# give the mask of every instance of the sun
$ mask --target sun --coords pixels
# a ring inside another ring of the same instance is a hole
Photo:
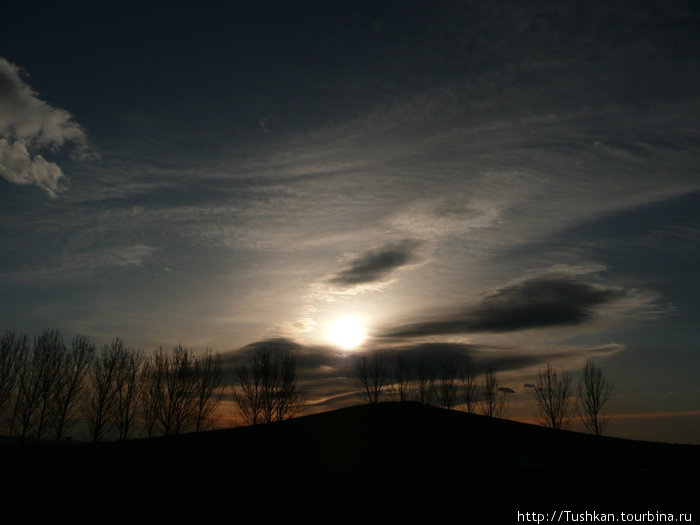
[[[351,317],[346,317],[335,320],[331,325],[328,334],[328,339],[334,344],[347,350],[352,349],[358,346],[365,340],[366,336],[365,329],[358,319]]]

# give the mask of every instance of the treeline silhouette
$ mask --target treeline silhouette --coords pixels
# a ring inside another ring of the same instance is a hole
[[[167,351],[162,346],[146,357],[143,351],[128,347],[119,337],[99,347],[86,335],[77,335],[67,344],[58,330],[45,330],[34,338],[9,330],[0,336],[0,434],[23,442],[29,439],[61,441],[73,437],[72,432],[79,423],[83,428],[79,433],[94,442],[204,431],[212,427],[217,409],[228,387],[224,382],[221,355],[208,349],[198,354],[180,344]],[[458,364],[452,361],[434,364],[421,360],[410,366],[404,356],[399,355],[391,362],[379,352],[357,355],[353,371],[359,393],[366,403],[375,404],[384,401],[417,401],[424,404],[500,418],[507,412],[509,388],[501,387],[494,367],[490,365],[478,375],[469,358]],[[231,386],[231,396],[243,422],[249,425],[278,421],[295,416],[304,408],[306,394],[298,386],[295,354],[290,350],[275,348],[259,348],[235,367],[235,384]],[[612,391],[612,384],[593,361],[589,360],[583,370],[575,397],[567,372],[558,372],[549,365],[540,371],[532,388],[542,424],[557,429],[565,428],[571,420],[574,406],[585,427],[594,435],[601,435],[609,420],[601,413]]]
[[[482,382],[478,381],[476,370],[467,358],[461,366],[451,362],[443,362],[436,367],[420,360],[414,367],[410,367],[403,356],[397,356],[393,364],[389,363],[378,351],[371,355],[364,354],[357,357],[354,369],[356,383],[365,402],[372,404],[384,401],[417,401],[426,405],[434,405],[447,409],[459,408],[469,413],[479,413],[491,417],[502,417],[507,409],[506,393],[511,390],[501,387],[493,366],[489,365],[483,374]]]
[[[493,365],[488,365],[479,382],[475,369],[468,357],[461,365],[450,362],[442,362],[435,366],[420,360],[414,367],[410,367],[404,357],[399,354],[391,364],[378,352],[358,356],[355,362],[354,375],[358,389],[365,402],[371,404],[387,401],[417,401],[426,405],[434,405],[447,409],[459,409],[469,413],[480,413],[485,416],[499,418],[504,416],[508,408],[507,395],[512,389],[501,387]],[[549,364],[538,373],[535,383],[527,386],[533,389],[541,424],[555,429],[565,429],[576,414],[589,432],[597,436],[601,436],[610,419],[602,412],[612,392],[612,383],[591,358],[583,368],[576,392],[571,388],[571,379],[566,371],[557,371]]]
[[[201,355],[179,345],[168,351],[161,347],[148,357],[140,350],[127,347],[119,337],[99,348],[86,335],[77,335],[67,344],[58,330],[45,330],[31,340],[26,334],[8,330],[0,338],[0,434],[21,440],[62,440],[71,437],[70,433],[79,422],[87,427],[89,439],[94,442],[111,439],[125,440],[136,435],[136,427],[148,437],[204,430],[211,426],[214,412],[222,397],[222,378],[221,355],[208,349]]]

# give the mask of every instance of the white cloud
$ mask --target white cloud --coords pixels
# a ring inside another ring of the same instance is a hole
[[[54,152],[70,144],[72,148],[70,154],[72,158],[78,160],[94,156],[88,149],[87,137],[82,127],[75,121],[69,112],[52,106],[38,98],[38,94],[24,82],[22,69],[0,56],[0,175],[12,183],[37,185],[53,196],[65,187],[62,183],[65,178],[63,171],[56,163],[47,161],[37,150],[46,150]]]
[[[25,143],[21,141],[9,142],[4,138],[0,138],[0,174],[9,181],[18,184],[34,184],[46,190],[52,197],[62,189],[61,183],[64,175],[60,167],[55,163],[46,161],[41,155],[31,155]]]

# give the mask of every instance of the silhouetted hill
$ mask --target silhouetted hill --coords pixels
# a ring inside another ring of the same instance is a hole
[[[251,512],[258,523],[277,523],[293,516],[305,522],[404,523],[488,523],[478,516],[488,515],[490,523],[517,523],[517,512],[589,511],[662,512],[691,512],[700,490],[700,446],[674,445],[592,436],[423,406],[415,403],[388,403],[347,408],[273,424],[116,443],[52,447],[2,446],[5,489],[4,507],[15,505],[22,494],[31,494],[34,501],[48,500],[49,509],[77,512],[76,518],[110,518],[122,513],[161,523],[169,515],[203,524],[221,514],[227,521],[249,523]]]

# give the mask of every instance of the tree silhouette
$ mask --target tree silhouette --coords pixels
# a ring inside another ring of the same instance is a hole
[[[0,417],[2,422],[8,429],[12,433],[14,409],[11,414],[9,408],[13,403],[16,391],[19,376],[22,363],[29,351],[29,341],[26,335],[17,333],[7,330],[0,339]]]
[[[66,350],[62,337],[56,330],[44,330],[39,336],[35,337],[31,352],[23,351],[18,357],[17,391],[11,428],[14,432],[15,423],[19,425],[21,441],[25,439],[32,433],[37,441],[43,437],[55,412],[54,391]]]
[[[159,374],[152,357],[144,361],[140,374],[140,380],[141,388],[139,394],[138,401],[147,437],[153,437],[157,421],[157,404],[160,394],[162,377]]]
[[[92,442],[101,441],[113,436],[120,440],[128,439],[134,428],[137,414],[141,414],[147,436],[152,437],[158,425],[163,434],[179,433],[187,428],[199,431],[211,427],[214,412],[221,400],[221,356],[208,349],[201,356],[179,345],[169,353],[160,348],[149,359],[145,359],[142,352],[128,348],[118,336],[97,351],[94,343],[85,335],[74,336],[68,349],[57,330],[45,330],[30,343],[28,336],[7,330],[0,338],[0,423],[10,436],[16,436],[23,440],[28,438],[43,439],[50,435],[58,441],[64,438],[67,431],[82,418]],[[295,365],[293,359],[279,362],[279,381],[275,401],[268,409],[269,419],[286,417],[301,405],[302,396],[297,387]]]
[[[212,423],[212,415],[222,398],[221,385],[222,378],[221,357],[218,353],[215,354],[208,348],[204,354],[195,358],[194,369],[196,379],[195,390],[196,407],[195,422],[195,431],[207,430]]]
[[[86,377],[95,354],[96,347],[87,336],[77,335],[72,339],[70,351],[65,356],[56,382],[54,395],[56,412],[53,423],[55,438],[60,441],[69,427],[74,421],[75,413],[79,410],[79,406],[84,389]]]
[[[27,336],[23,334],[17,336],[14,342],[17,346],[14,358],[15,370],[13,402],[13,407],[8,426],[10,435],[15,435],[18,430],[22,440],[26,436],[36,404],[36,392],[31,386],[33,383],[32,350]]]
[[[411,393],[410,376],[410,372],[404,356],[398,355],[396,360],[396,364],[393,371],[391,394],[392,399],[399,402],[408,401]]]
[[[278,365],[277,363],[278,372],[281,376],[280,389],[274,397],[276,400],[274,407],[274,419],[280,421],[292,416],[302,408],[304,403],[304,393],[298,387],[296,373],[296,359],[294,355],[291,351],[283,351],[277,353]]]
[[[534,390],[541,421],[544,425],[556,429],[563,429],[568,423],[568,413],[570,393],[570,378],[566,372],[560,374],[552,368],[551,364],[547,364],[545,369],[539,371],[535,384]]]
[[[88,375],[88,397],[86,405],[86,415],[90,429],[91,441],[97,442],[105,438],[109,427],[114,423],[115,399],[117,394],[116,385],[116,377],[120,362],[127,351],[123,341],[117,337],[108,345],[104,345],[92,363]]]
[[[462,398],[466,412],[473,413],[477,405],[479,396],[478,387],[474,370],[471,360],[467,360],[460,373],[460,377],[462,389]]]
[[[355,363],[355,378],[361,390],[362,395],[369,404],[378,403],[382,397],[382,393],[386,386],[387,382],[387,375],[383,360],[378,352],[375,352],[371,359],[365,354],[358,357]]]
[[[175,384],[176,375],[174,372],[174,365],[171,361],[169,353],[163,347],[159,347],[151,356],[150,367],[151,378],[150,389],[150,400],[152,412],[155,422],[160,425],[161,430],[164,435],[168,435],[172,432],[175,425],[175,406],[178,393]]]
[[[303,406],[303,394],[298,387],[296,373],[296,358],[291,351],[268,348],[258,349],[247,362],[238,366],[236,370],[238,381],[238,387],[234,387],[233,395],[243,418],[250,426],[265,422],[279,421],[293,415]]]
[[[243,418],[248,425],[255,425],[261,422],[261,415],[263,407],[263,380],[260,373],[258,363],[258,358],[254,354],[251,358],[250,365],[239,365],[236,370],[237,377],[239,386],[233,388],[233,395]]]
[[[194,368],[194,354],[189,350],[178,344],[170,353],[161,347],[152,355],[151,372],[153,380],[150,386],[155,410],[155,417],[164,435],[177,434],[184,430],[186,426],[194,422],[195,406],[195,395],[197,384]]]
[[[33,417],[38,405],[39,399],[39,386],[37,369],[34,362],[33,355],[27,352],[20,356],[19,371],[17,382],[17,390],[13,415],[13,420],[11,426],[11,433],[14,433],[16,427],[18,427],[20,439],[24,440],[29,432]]]
[[[171,425],[165,431],[166,435],[171,433],[176,434],[180,433],[190,421],[193,413],[194,403],[195,378],[192,370],[193,364],[193,358],[191,352],[178,344],[172,351],[169,370],[166,375],[167,395],[167,412],[171,417],[170,421]]]
[[[37,383],[37,405],[35,427],[35,438],[39,440],[43,437],[56,410],[55,399],[55,393],[66,354],[66,347],[60,332],[53,330],[44,330],[35,340],[33,352],[33,364],[36,368],[34,378]]]
[[[609,420],[605,417],[601,413],[612,392],[612,384],[603,374],[601,369],[595,364],[593,359],[589,359],[584,367],[578,387],[577,409],[580,417],[584,425],[593,435],[600,436],[607,425]]]
[[[140,351],[125,349],[116,356],[116,368],[114,376],[115,385],[114,414],[115,424],[119,440],[127,440],[138,408],[138,402],[142,386],[140,372],[141,367],[144,360],[143,355]]]
[[[457,375],[457,367],[452,363],[442,363],[440,371],[440,380],[437,392],[438,401],[441,407],[447,409],[451,409],[455,403],[457,395],[457,386],[455,382]]]
[[[505,413],[506,405],[505,393],[500,390],[498,381],[493,366],[489,365],[484,377],[484,381],[482,389],[481,404],[481,410],[484,415],[491,417],[500,417]]]
[[[261,351],[259,355],[258,365],[260,368],[259,374],[262,379],[262,417],[264,422],[272,422],[276,413],[276,405],[278,401],[278,396],[281,390],[282,384],[282,377],[279,360],[279,353],[270,351]]]
[[[424,360],[421,360],[418,365],[418,373],[416,389],[416,400],[425,405],[430,405],[435,395],[435,376],[433,368],[427,365]]]

